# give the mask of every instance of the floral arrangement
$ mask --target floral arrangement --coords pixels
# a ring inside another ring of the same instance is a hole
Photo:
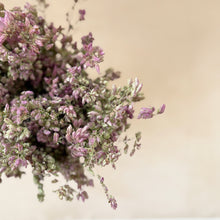
[[[93,186],[93,181],[84,173],[87,169],[100,180],[110,205],[114,208],[118,207],[115,198],[110,195],[102,177],[93,171],[95,166],[105,166],[111,164],[115,169],[115,164],[123,152],[127,153],[130,140],[125,133],[129,126],[128,119],[134,118],[134,103],[140,101],[144,98],[141,92],[142,86],[138,79],[130,80],[126,86],[109,88],[107,83],[120,77],[120,73],[110,69],[101,75],[99,65],[103,60],[104,52],[100,47],[94,45],[94,39],[92,33],[82,37],[80,47],[73,40],[71,34],[65,34],[64,29],[47,23],[43,17],[39,16],[37,8],[27,3],[23,9],[16,7],[11,10],[6,10],[3,4],[0,4],[0,129],[0,178],[3,173],[8,177],[21,177],[26,167],[31,165],[34,181],[38,187],[38,200],[43,201],[45,196],[42,182],[46,176],[54,176],[53,183],[57,182],[57,175],[62,174],[68,183],[55,190],[61,199],[72,200],[74,196],[83,201],[88,198],[85,186]],[[147,108],[142,108],[137,117],[147,119],[151,118],[156,114],[164,113],[165,104],[155,112],[155,107]],[[134,143],[129,155],[134,155],[135,150],[140,148],[141,135],[139,131],[135,136]],[[86,70],[93,67],[97,72],[97,78],[92,80]],[[85,10],[79,10],[79,21],[85,20]],[[38,0],[41,5],[48,6],[44,0]],[[69,185],[73,180],[76,184],[76,189]],[[69,31],[73,28],[69,22]],[[119,143],[119,136],[123,141]],[[121,150],[120,144],[124,145]]]

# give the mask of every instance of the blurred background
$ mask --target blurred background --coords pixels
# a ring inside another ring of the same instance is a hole
[[[142,143],[142,149],[131,158],[127,155],[121,157],[115,171],[110,167],[98,171],[103,175],[111,193],[116,197],[119,205],[116,211],[110,208],[102,188],[99,183],[95,180],[95,188],[88,189],[90,198],[84,203],[76,201],[70,202],[60,201],[53,192],[52,184],[45,182],[46,199],[44,203],[39,203],[36,197],[37,189],[33,182],[30,168],[22,179],[4,179],[0,187],[0,210],[2,220],[67,220],[81,218],[113,218],[190,217],[220,217],[220,211],[220,138],[219,134],[220,128],[220,90],[219,86],[220,78],[220,1],[215,0],[90,0],[82,0],[77,4],[74,16],[78,17],[78,9],[86,9],[86,20],[77,24],[73,33],[73,38],[79,41],[81,36],[91,31],[95,38],[95,44],[101,46],[105,52],[105,60],[101,67],[102,72],[110,66],[122,72],[122,78],[115,83],[119,85],[127,85],[127,79],[138,77],[144,85],[143,89],[146,99],[136,106],[137,111],[143,106],[147,107],[152,106],[160,107],[164,102],[167,107],[165,113],[152,119],[142,120],[133,120],[129,136],[140,130],[143,134]],[[52,2],[46,13],[47,20],[66,27],[65,14],[72,6],[73,0],[57,0]],[[27,1],[19,0],[0,0],[9,9],[14,6],[22,6]],[[37,3],[34,0],[29,3]]]

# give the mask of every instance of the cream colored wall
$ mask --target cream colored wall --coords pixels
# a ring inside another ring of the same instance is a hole
[[[87,9],[86,20],[77,27],[74,33],[77,40],[82,35],[92,31],[98,45],[102,47],[106,54],[102,70],[110,66],[122,71],[122,79],[117,82],[124,85],[127,78],[137,76],[144,84],[143,90],[147,98],[136,108],[138,109],[142,106],[159,106],[164,103],[168,106],[166,112],[162,115],[149,120],[134,121],[131,133],[139,130],[143,132],[142,148],[132,159],[124,155],[119,162],[116,172],[110,168],[100,172],[104,173],[106,182],[118,200],[119,206],[115,212],[108,205],[102,189],[96,181],[96,188],[89,190],[90,198],[85,204],[74,201],[70,203],[59,201],[51,191],[51,185],[47,184],[46,188],[47,194],[46,201],[40,205],[35,196],[36,190],[32,180],[30,172],[21,180],[7,179],[0,187],[0,201],[1,219],[29,220],[30,219],[53,220],[84,217],[101,218],[193,217],[216,217],[220,215],[220,159],[220,139],[219,135],[220,127],[220,86],[220,1],[216,0],[95,0],[81,0],[78,7]],[[64,14],[73,0],[56,0],[48,10],[48,19],[53,20],[58,24],[64,24],[65,20]],[[23,0],[1,0],[7,6],[23,5]]]

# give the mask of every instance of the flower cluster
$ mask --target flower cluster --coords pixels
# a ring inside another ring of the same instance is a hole
[[[120,77],[119,73],[110,68],[103,74],[99,74],[97,78],[92,80],[86,70],[93,67],[100,73],[99,63],[103,61],[104,54],[102,49],[94,44],[92,33],[82,37],[81,47],[76,45],[71,36],[65,34],[62,27],[57,28],[52,24],[48,24],[42,17],[38,16],[36,8],[26,3],[24,9],[17,7],[9,11],[4,8],[3,4],[0,4],[0,131],[0,177],[3,173],[8,177],[20,177],[24,173],[23,168],[31,165],[35,183],[39,188],[38,199],[42,202],[44,198],[43,181],[47,175],[56,177],[58,174],[62,174],[68,182],[73,181],[78,185],[74,190],[68,183],[56,190],[61,199],[72,200],[74,196],[84,201],[88,196],[85,190],[85,186],[93,186],[93,181],[85,173],[86,168],[93,172],[94,166],[105,166],[110,164],[115,168],[115,163],[121,155],[119,138],[129,127],[128,119],[134,118],[134,103],[143,99],[144,94],[140,93],[142,86],[138,79],[130,80],[127,86],[120,88],[114,86],[110,89],[107,83]],[[98,176],[107,196],[109,202],[113,208],[118,207],[115,198],[110,195],[102,177]],[[155,108],[143,108],[137,118],[152,118]],[[134,151],[140,148],[140,133],[138,132],[135,137],[134,146],[130,154],[133,155]],[[128,139],[126,135],[123,141],[125,145],[124,151],[128,152]],[[79,10],[79,20],[84,20],[85,10]],[[158,110],[158,114],[163,113],[165,106]],[[57,183],[57,178],[52,181]]]

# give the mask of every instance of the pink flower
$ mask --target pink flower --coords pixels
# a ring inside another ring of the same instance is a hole
[[[16,147],[19,151],[23,150],[23,146],[20,144],[18,143],[15,145]]]
[[[69,149],[71,149],[71,153],[73,157],[82,157],[87,155],[88,150],[82,147],[78,147],[70,146]]]
[[[159,108],[157,114],[162,114],[165,110],[166,107],[164,103],[160,108],[160,110]]]
[[[153,117],[153,113],[155,110],[155,108],[153,107],[151,108],[141,108],[141,110],[138,116],[138,119],[143,118],[144,119],[148,119]]]
[[[93,42],[94,40],[92,33],[90,32],[89,34],[84,36],[81,38],[82,42],[83,45],[87,45]]]
[[[68,143],[72,143],[72,138],[70,134],[66,134],[66,136],[65,137]]]
[[[117,207],[117,203],[115,199],[116,198],[110,198],[109,201],[110,204],[113,209],[116,209]]]
[[[81,71],[81,67],[79,66],[75,66],[68,69],[68,70],[71,74],[75,75],[75,73],[80,73]]]
[[[26,169],[27,165],[27,161],[25,160],[23,160],[19,158],[15,160],[14,167],[17,168],[21,166],[25,166]]]
[[[49,44],[46,46],[46,50],[50,50],[54,45],[55,44]]]
[[[85,10],[79,10],[80,17],[79,18],[80,21],[85,20],[85,16],[86,12]]]
[[[92,146],[95,142],[95,138],[94,137],[90,137],[89,140],[89,145]]]
[[[35,120],[39,120],[41,118],[41,114],[39,113],[37,113],[36,117],[35,115]]]

